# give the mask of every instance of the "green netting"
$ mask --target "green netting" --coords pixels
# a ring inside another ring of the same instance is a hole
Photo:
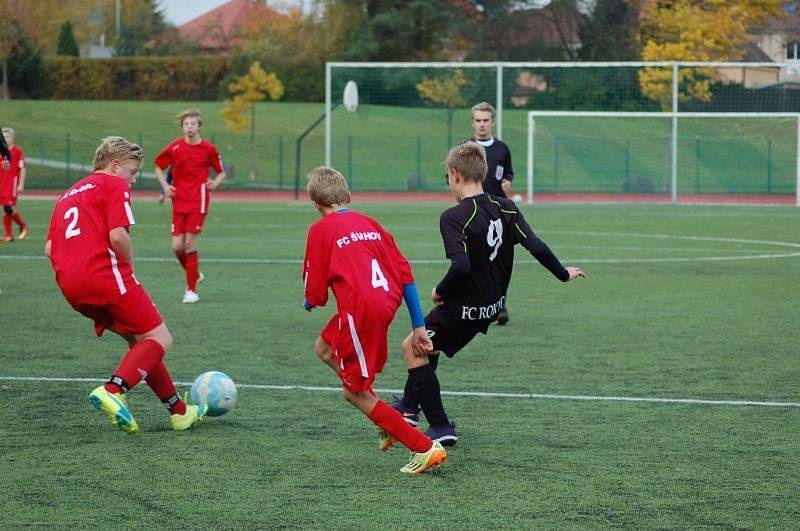
[[[601,117],[537,116],[534,136],[534,192],[615,193],[644,193],[667,194],[671,192],[671,117]],[[704,117],[681,116],[678,120],[677,155],[677,190],[680,194],[795,194],[797,151],[797,120],[792,118]]]

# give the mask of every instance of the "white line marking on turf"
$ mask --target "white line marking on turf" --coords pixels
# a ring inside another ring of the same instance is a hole
[[[562,395],[554,394],[490,392],[468,391],[449,391],[443,390],[441,395],[466,397],[563,400],[570,401],[600,401],[700,405],[743,406],[779,407],[800,408],[800,402],[759,401],[753,400],[718,400],[683,398],[630,397],[618,396]],[[341,387],[296,385],[243,384],[237,383],[237,387],[242,388],[265,390],[298,390],[314,392],[341,392]],[[79,383],[88,383],[105,382],[107,379],[95,378],[39,377],[0,376],[0,381],[54,382]],[[377,392],[398,394],[404,391],[397,389],[376,389]],[[175,381],[175,384],[181,386],[191,386],[192,382]]]
[[[746,260],[755,260],[779,258],[800,257],[800,252],[794,253],[781,253],[745,256],[689,257],[641,258],[606,259],[577,259],[565,258],[560,261],[578,264],[614,264],[692,262]],[[203,258],[203,263],[242,264],[257,264],[290,265],[302,264],[302,260],[298,259],[220,258]],[[24,255],[0,255],[0,259],[15,260],[45,260],[46,256]],[[138,256],[134,259],[138,262],[175,262],[175,258],[169,257],[144,257]],[[443,259],[411,259],[410,262],[415,265],[445,264],[449,262]],[[514,260],[518,264],[533,264],[533,260]]]

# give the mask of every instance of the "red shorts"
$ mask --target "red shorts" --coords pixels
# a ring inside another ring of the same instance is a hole
[[[206,216],[206,214],[196,213],[189,213],[173,212],[172,217],[172,236],[177,236],[186,233],[200,234],[202,230]]]
[[[149,332],[162,324],[163,320],[149,296],[143,287],[137,284],[129,289],[125,294],[119,296],[106,305],[100,306],[85,304],[74,304],[68,300],[75,310],[94,321],[95,331],[98,337],[102,335],[105,330],[110,328],[120,334],[140,335]]]
[[[391,318],[387,323],[383,320],[374,318],[358,318],[348,313],[334,315],[319,335],[332,349],[341,369],[338,374],[342,381],[345,388],[355,393],[366,391],[372,392],[372,385],[377,374],[381,372],[387,360],[387,333]]]

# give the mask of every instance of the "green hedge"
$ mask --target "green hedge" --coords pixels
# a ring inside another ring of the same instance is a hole
[[[55,56],[45,58],[43,66],[44,88],[42,96],[47,99],[84,100],[218,100],[220,96],[220,83],[228,73],[227,59],[219,56],[171,57],[119,57],[100,59]]]

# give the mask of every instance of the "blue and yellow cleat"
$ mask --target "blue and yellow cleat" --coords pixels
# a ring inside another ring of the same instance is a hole
[[[96,409],[101,410],[111,418],[112,423],[118,426],[118,428],[129,433],[139,433],[139,427],[136,421],[127,407],[125,394],[108,393],[103,384],[93,390],[90,394],[89,401]]]
[[[202,405],[186,404],[186,411],[183,415],[175,414],[171,415],[170,417],[173,429],[177,431],[182,431],[190,429],[195,424],[202,421],[208,410],[208,406],[204,404]]]

